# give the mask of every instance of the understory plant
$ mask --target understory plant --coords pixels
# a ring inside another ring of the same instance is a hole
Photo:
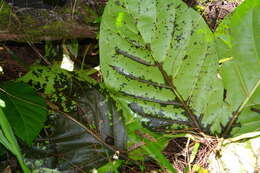
[[[18,161],[21,166],[22,170],[26,173],[28,173],[30,172],[28,167],[25,164],[23,160],[23,156],[22,155],[18,144],[13,132],[12,128],[9,123],[2,109],[3,108],[5,107],[5,103],[4,101],[0,99],[1,104],[0,107],[0,144],[1,144],[12,153],[16,156]]]
[[[0,144],[2,145],[18,158],[17,159],[22,169],[26,173],[31,172],[24,162],[23,156],[20,150],[16,137],[19,137],[22,141],[28,145],[32,144],[34,139],[36,138],[43,127],[45,121],[47,117],[47,110],[44,99],[36,94],[34,90],[28,85],[23,83],[15,82],[1,82],[0,85]]]
[[[123,113],[128,133],[129,146],[140,141],[144,142],[146,150],[155,160],[159,158],[152,153],[163,148],[146,148],[149,144],[158,142],[151,137],[146,137],[155,135],[150,131],[174,131],[182,129],[192,129],[209,135],[227,138],[234,137],[251,132],[256,132],[260,130],[260,118],[259,114],[260,102],[260,38],[257,34],[260,30],[260,2],[256,0],[250,0],[246,1],[221,23],[216,32],[212,33],[205,21],[200,15],[180,0],[167,0],[163,1],[157,0],[110,0],[106,7],[102,18],[99,45],[100,46],[101,66],[105,87],[116,102],[118,107]],[[146,129],[140,134],[140,129]],[[168,169],[167,162],[164,166]]]
[[[111,0],[107,4],[102,19],[99,38],[101,69],[103,82],[97,84],[89,75],[93,74],[91,70],[87,72],[82,69],[73,73],[64,71],[57,65],[50,67],[34,66],[20,81],[31,83],[34,87],[42,90],[52,102],[60,102],[63,111],[58,111],[58,115],[54,116],[56,127],[49,139],[56,148],[53,155],[57,155],[58,160],[56,168],[62,171],[72,171],[71,165],[85,169],[95,166],[101,166],[104,162],[111,161],[108,165],[101,167],[97,172],[106,172],[110,170],[116,172],[121,165],[127,162],[133,165],[147,161],[147,154],[159,163],[162,168],[172,172],[178,172],[161,152],[172,138],[184,137],[196,141],[191,153],[188,171],[201,172],[206,171],[197,165],[190,166],[196,157],[200,144],[188,131],[194,134],[209,137],[225,138],[223,144],[234,141],[259,136],[260,122],[260,38],[258,33],[260,29],[260,2],[256,0],[247,0],[230,15],[223,20],[214,33],[209,28],[203,17],[180,0]],[[47,118],[46,105],[43,99],[35,94],[31,88],[22,83],[1,83],[0,97],[7,105],[3,110],[16,136],[30,146],[43,127],[43,123]],[[87,83],[96,89],[84,87],[77,85],[81,92],[69,86],[75,85],[66,80],[75,80]],[[23,167],[22,159],[14,137],[12,137],[16,152],[14,152]],[[65,96],[67,90],[77,92],[75,100]],[[75,116],[63,112],[71,112],[76,110]],[[1,135],[0,142],[4,143],[5,138]],[[0,118],[5,115],[0,111]],[[1,123],[0,133],[4,128]]]

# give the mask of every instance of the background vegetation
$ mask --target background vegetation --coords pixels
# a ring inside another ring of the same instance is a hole
[[[14,52],[18,51],[9,43],[3,43],[1,48],[3,57],[0,88],[0,168],[5,172],[22,170],[24,172],[158,172],[210,172],[259,171],[259,160],[260,148],[257,144],[259,137],[260,72],[259,68],[260,40],[257,34],[260,28],[260,3],[256,0],[246,0],[221,22],[225,15],[229,13],[241,2],[211,1],[190,1],[186,3],[180,0],[160,0],[126,1],[109,0],[106,5],[100,24],[100,31],[96,39],[74,40],[66,40],[35,45],[32,40],[26,40],[38,58],[28,59]],[[92,25],[99,25],[100,20],[98,16]],[[232,158],[235,166],[225,163]],[[19,164],[10,164],[16,157]],[[62,10],[63,6],[58,7],[56,3],[53,8]],[[237,152],[245,155],[233,154]],[[245,158],[250,162],[245,162]]]

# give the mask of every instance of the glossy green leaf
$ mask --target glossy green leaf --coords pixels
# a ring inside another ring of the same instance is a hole
[[[0,108],[0,144],[1,144],[5,147],[16,156],[19,163],[24,173],[30,173],[30,171],[28,167],[24,163],[22,154],[21,154],[19,146],[13,132],[12,128],[9,123],[1,107]]]
[[[213,133],[217,132],[221,132],[221,124],[227,123],[230,115],[225,114],[226,108],[222,100],[224,90],[221,83],[221,80],[217,78],[217,55],[215,50],[214,37],[202,17],[180,0],[168,0],[164,1],[156,0],[149,1],[133,0],[124,1],[110,0],[104,12],[101,25],[100,40],[101,68],[105,84],[119,104],[121,108],[127,110],[126,112],[136,118],[139,118],[149,126],[157,128],[162,128],[169,126],[180,128],[187,126],[197,128],[205,131],[209,128]]]
[[[0,98],[5,101],[6,106],[3,110],[7,116],[7,118],[13,129],[14,129],[15,135],[19,137],[28,144],[31,144],[32,142],[37,136],[42,128],[45,121],[47,117],[47,110],[45,102],[43,98],[37,95],[33,89],[29,85],[22,83],[7,82],[3,83],[0,83]]]
[[[249,1],[246,1],[240,6],[236,10],[233,15],[223,21],[215,33],[219,55],[219,59],[231,58],[229,61],[223,62],[220,70],[220,74],[223,79],[223,83],[226,91],[224,100],[227,104],[229,109],[233,114],[232,118],[226,126],[225,134],[228,134],[233,128],[232,134],[237,135],[242,134],[247,132],[258,131],[260,130],[260,118],[259,114],[260,100],[260,39],[259,35],[260,27],[260,1],[256,0]]]

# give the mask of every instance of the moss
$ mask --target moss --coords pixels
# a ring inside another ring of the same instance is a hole
[[[0,3],[0,22],[1,20],[0,25],[0,30],[6,30],[9,23],[9,18],[11,14],[11,10],[9,6],[9,5],[2,1]]]
[[[97,13],[92,9],[88,6],[86,5],[82,5],[81,8],[82,8],[81,12],[81,16],[83,16],[83,21],[85,24],[94,23],[98,17]]]
[[[57,20],[57,18],[50,15],[49,15],[47,10],[45,11],[38,11],[38,14],[34,13],[30,14],[31,13],[20,15],[22,16],[18,16],[22,25],[20,30],[13,30],[11,31],[18,34],[25,33],[26,37],[25,39],[30,39],[30,41],[40,41],[40,39],[44,36],[53,37],[62,39],[63,37],[67,35],[64,30],[66,23],[65,21],[61,21]]]
[[[40,38],[45,35],[49,37],[59,38],[61,39],[66,36],[66,32],[64,32],[64,28],[63,30],[65,24],[63,22],[57,21],[49,24],[40,26],[36,28],[31,28],[26,31],[31,36],[32,40],[36,40]]]
[[[72,38],[74,33],[80,36],[82,28],[86,27],[91,26],[98,16],[95,11],[85,4],[80,5],[80,4],[77,5],[74,14],[74,18],[71,17],[72,11],[71,7],[59,8],[55,8],[54,10],[42,9],[27,9],[20,11],[12,12],[10,7],[4,3],[0,12],[0,29],[4,30],[8,30],[8,33],[20,35],[20,36],[25,35],[25,38],[19,38],[19,41],[38,41],[43,40],[44,36],[55,39]]]

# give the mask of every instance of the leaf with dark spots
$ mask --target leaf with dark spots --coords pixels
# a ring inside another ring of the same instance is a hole
[[[171,87],[164,84],[162,84],[156,83],[150,80],[145,80],[143,76],[142,78],[140,77],[135,76],[132,74],[127,72],[123,69],[119,67],[111,65],[112,68],[120,74],[121,74],[131,79],[136,80],[140,82],[146,83],[146,84],[161,88],[165,88],[170,89]]]
[[[158,103],[158,104],[166,106],[164,105],[173,105],[178,106],[182,105],[180,103],[173,100],[165,100],[167,101],[157,99],[155,98],[151,98],[147,96],[147,97],[140,96],[131,94],[124,92],[121,91],[122,94],[123,92],[123,95],[129,96],[139,99],[146,101]],[[145,93],[145,95],[148,95],[148,93]]]
[[[225,101],[227,95],[227,91],[228,90],[224,89],[223,96],[223,101]]]
[[[108,75],[104,76],[104,83],[109,90],[123,112],[132,113],[136,114],[145,119],[149,116],[158,115],[157,120],[161,118],[160,122],[172,122],[172,127],[181,124],[187,125],[202,130],[212,124],[210,128],[211,133],[221,133],[221,124],[225,124],[230,116],[223,117],[223,112],[227,109],[223,102],[223,87],[220,79],[217,78],[218,68],[218,61],[213,34],[212,33],[203,19],[200,15],[180,0],[151,0],[121,1],[124,7],[119,7],[114,4],[114,0],[110,0],[104,12],[102,19],[100,35],[101,72]],[[124,24],[117,26],[115,16],[123,13],[125,17]],[[137,111],[131,108],[130,103],[135,103],[142,108],[143,112]],[[162,115],[167,115],[167,121],[164,116],[159,116],[158,112]],[[154,118],[152,124],[156,124]]]
[[[116,53],[120,54],[130,59],[132,59],[132,60],[145,65],[149,66],[153,66],[154,65],[150,63],[145,61],[141,58],[130,54],[129,53],[118,48],[115,48]]]
[[[260,102],[260,66],[259,62],[260,56],[260,51],[259,47],[260,43],[259,31],[260,25],[260,1],[256,0],[249,0],[240,5],[233,13],[231,16],[223,20],[215,32],[216,40],[218,50],[219,58],[221,64],[219,74],[222,79],[223,84],[226,91],[222,96],[225,101],[228,105],[228,108],[233,114],[231,119],[230,117],[225,125],[225,136],[230,135],[229,132],[234,136],[240,135],[247,132],[259,131],[260,123],[260,118],[259,113],[252,111],[252,108],[259,108]],[[241,124],[241,127],[234,127],[234,124]]]
[[[172,120],[174,119],[167,118],[163,111],[164,110],[160,110],[158,113],[158,114],[149,113],[145,113],[145,112],[141,106],[140,106],[136,103],[130,103],[129,106],[130,108],[133,112],[138,114],[142,116],[143,117],[148,118],[152,120],[156,120],[155,119],[162,121],[160,122],[166,124],[170,125],[175,124],[189,125],[191,124],[187,121],[179,120]]]
[[[80,96],[77,101],[79,103],[78,107],[81,111],[81,113],[76,112],[70,113],[71,119],[61,113],[55,113],[51,115],[49,121],[51,126],[48,138],[38,140],[30,149],[26,149],[26,159],[32,163],[41,161],[42,165],[40,166],[59,170],[64,173],[79,172],[88,172],[105,164],[110,161],[115,152],[120,151],[120,155],[124,154],[126,147],[127,138],[125,128],[122,121],[121,112],[119,112],[111,98],[105,98],[102,93],[95,89],[84,88],[82,91],[78,91]]]
[[[188,57],[188,55],[185,55],[183,58],[183,60],[186,60]]]

